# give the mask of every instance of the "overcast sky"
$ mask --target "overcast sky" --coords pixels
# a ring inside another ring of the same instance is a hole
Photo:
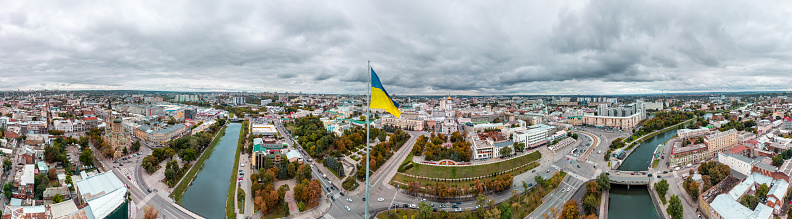
[[[389,93],[397,94],[630,94],[670,92],[791,90],[792,69],[792,1],[520,1],[241,1],[79,1],[0,0],[0,90],[33,89],[119,89],[185,91],[282,91],[317,93],[364,93],[367,87],[366,61],[370,60]]]

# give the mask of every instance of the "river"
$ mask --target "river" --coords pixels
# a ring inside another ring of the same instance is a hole
[[[233,168],[236,149],[240,133],[241,123],[230,123],[226,129],[225,134],[214,148],[214,150],[210,157],[204,163],[204,167],[182,197],[182,205],[189,210],[202,216],[208,218],[224,218],[226,199],[228,192],[231,174]]]
[[[652,159],[652,155],[653,155],[658,145],[664,143],[675,135],[677,129],[676,127],[664,132],[659,134],[655,136],[644,140],[639,147],[635,149],[632,154],[625,159],[621,166],[619,166],[618,170],[636,171],[643,171],[647,170]]]
[[[609,204],[608,219],[630,219],[634,218],[651,219],[657,219],[659,217],[653,205],[646,186],[632,186],[628,190],[626,186],[613,184],[612,183],[609,195]]]
[[[609,197],[610,201],[608,215],[610,219],[647,218],[659,218],[653,204],[646,186],[633,186],[629,189],[625,186],[612,184]],[[623,164],[617,169],[631,171],[646,171],[650,164],[654,152],[658,145],[664,143],[676,135],[676,127],[661,133],[655,136],[644,140],[638,148],[629,156],[625,159]]]

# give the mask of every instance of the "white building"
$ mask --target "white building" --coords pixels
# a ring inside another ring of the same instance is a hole
[[[55,130],[59,130],[69,133],[67,132],[72,132],[74,131],[73,122],[72,124],[71,120],[55,120],[54,122],[53,120]]]
[[[703,136],[709,133],[709,129],[705,127],[701,127],[697,129],[678,129],[677,132],[678,137],[683,138],[692,138],[696,137]]]
[[[736,171],[746,176],[751,174],[751,170],[754,165],[760,161],[737,154],[732,154],[727,151],[724,152],[718,153],[718,162],[728,165],[731,169]]]
[[[534,148],[542,146],[547,144],[548,130],[541,128],[533,128],[535,129],[518,130],[514,132],[513,138],[515,142],[524,143],[526,146],[526,148]]]

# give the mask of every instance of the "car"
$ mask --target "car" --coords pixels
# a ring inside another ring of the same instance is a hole
[[[443,204],[442,204],[438,207],[443,208],[448,207],[446,206]]]
[[[244,167],[245,164],[243,164],[245,163],[241,164],[241,167]]]
[[[550,173],[550,172],[549,168],[546,172],[546,173]]]
[[[631,175],[635,175],[634,171],[632,174],[631,172]]]
[[[410,204],[410,208],[417,208],[417,205],[414,204]]]
[[[326,188],[327,192],[331,192],[332,191],[328,188]]]
[[[363,199],[362,197],[362,201],[366,201],[366,200],[365,196]]]
[[[430,206],[433,207],[435,206],[434,203],[430,203]]]
[[[346,201],[351,202],[352,202],[352,199],[350,198],[346,198]]]
[[[124,185],[128,188],[129,188],[131,187],[127,184]]]
[[[120,163],[119,166],[123,166],[123,163]]]
[[[657,175],[657,178],[661,178],[661,176],[659,175]]]
[[[663,174],[667,174],[669,172],[667,171],[663,171]]]
[[[459,208],[455,208],[454,212],[455,211],[456,212],[460,212],[463,211]]]
[[[381,198],[381,197],[377,199],[379,202],[383,202],[384,200],[384,198]]]
[[[241,177],[239,178],[237,179],[241,181],[244,179]]]
[[[426,201],[426,199],[422,199],[419,201],[424,202]]]
[[[341,196],[345,196],[344,193],[339,192],[340,197]]]
[[[452,205],[452,208],[458,208],[458,205],[454,204],[456,205]]]
[[[397,203],[393,203],[392,206],[394,208],[398,208],[399,206],[399,204]]]
[[[131,180],[131,177],[129,176],[126,177],[130,180]]]
[[[604,173],[607,175],[610,175],[609,172]]]
[[[437,208],[433,208],[433,212],[437,212]]]
[[[459,201],[456,202],[457,206],[458,205],[462,203]]]
[[[567,161],[571,159],[569,158],[566,159]]]
[[[620,175],[620,172],[616,172],[616,175]]]
[[[153,191],[149,188],[147,188],[147,192],[150,193]]]
[[[532,187],[533,185],[534,184],[530,183],[529,182],[528,187]]]
[[[403,204],[403,208],[408,208],[408,204]]]
[[[476,205],[475,207],[476,209],[480,208],[480,205]]]
[[[345,206],[345,208],[347,211],[351,211],[350,207],[349,206]]]
[[[578,166],[577,164],[577,168],[580,168],[579,164]]]

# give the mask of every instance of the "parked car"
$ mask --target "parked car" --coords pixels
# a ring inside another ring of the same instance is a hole
[[[345,208],[347,211],[351,211],[350,207],[349,206],[345,206]]]
[[[454,212],[455,211],[456,212],[460,212],[463,211],[459,208],[455,208]]]

